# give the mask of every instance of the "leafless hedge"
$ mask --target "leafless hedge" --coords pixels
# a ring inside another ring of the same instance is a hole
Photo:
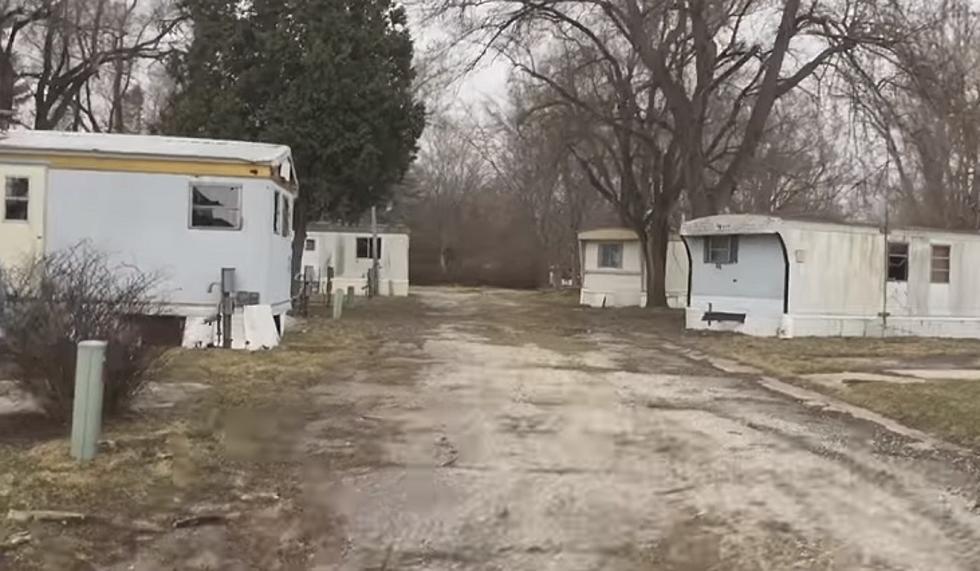
[[[0,277],[0,287],[6,300],[0,313],[0,325],[6,350],[20,371],[18,381],[22,388],[37,399],[51,417],[62,420],[71,417],[77,344],[84,340],[103,340],[108,342],[105,376],[104,414],[111,415],[122,410],[145,385],[148,370],[160,354],[159,349],[143,344],[135,318],[159,312],[152,293],[159,282],[158,276],[145,273],[131,266],[114,263],[108,255],[83,242],[73,247],[38,258],[6,270]]]

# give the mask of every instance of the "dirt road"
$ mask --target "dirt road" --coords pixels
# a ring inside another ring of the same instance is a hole
[[[323,411],[356,410],[356,414],[321,415],[308,424],[300,447],[309,460],[304,476],[309,512],[329,514],[339,540],[320,542],[309,564],[312,569],[688,570],[887,569],[980,569],[980,518],[975,512],[977,485],[973,458],[888,432],[877,425],[817,409],[765,388],[748,375],[725,373],[683,356],[656,331],[592,311],[542,307],[532,293],[421,291],[426,317],[408,334],[397,335],[347,380],[313,388],[311,398]]]

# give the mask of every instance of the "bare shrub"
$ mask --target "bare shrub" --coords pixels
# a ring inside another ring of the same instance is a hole
[[[6,303],[0,316],[0,325],[6,350],[20,371],[17,383],[41,403],[48,415],[60,421],[71,417],[77,344],[85,340],[102,340],[108,343],[105,370],[104,413],[108,416],[122,411],[145,385],[148,370],[161,353],[159,349],[143,343],[137,323],[137,317],[157,313],[159,306],[152,294],[160,278],[127,265],[114,263],[108,255],[83,242],[76,246],[25,262],[0,274],[0,288],[5,290]]]

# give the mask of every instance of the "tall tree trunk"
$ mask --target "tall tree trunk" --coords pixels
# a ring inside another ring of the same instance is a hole
[[[293,226],[294,236],[292,244],[292,254],[290,267],[291,271],[291,291],[294,296],[299,293],[299,283],[296,279],[302,270],[302,259],[305,248],[305,243],[307,235],[307,231],[308,213],[309,209],[305,195],[301,193],[297,200],[294,201],[293,208]]]
[[[646,308],[668,308],[666,292],[666,263],[669,244],[669,222],[666,216],[657,216],[649,227],[637,230],[643,256],[647,298]]]

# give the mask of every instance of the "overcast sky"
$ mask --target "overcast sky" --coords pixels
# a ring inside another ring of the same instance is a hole
[[[451,86],[446,96],[446,103],[453,103],[453,108],[462,112],[469,110],[481,110],[485,105],[504,104],[507,91],[507,82],[510,66],[504,61],[492,58],[490,53],[476,69],[462,77],[458,82]],[[438,42],[443,41],[448,37],[448,33],[441,25],[422,22],[415,11],[409,6],[412,33],[416,41],[416,52],[423,57]],[[475,57],[479,51],[474,47],[468,57]]]

